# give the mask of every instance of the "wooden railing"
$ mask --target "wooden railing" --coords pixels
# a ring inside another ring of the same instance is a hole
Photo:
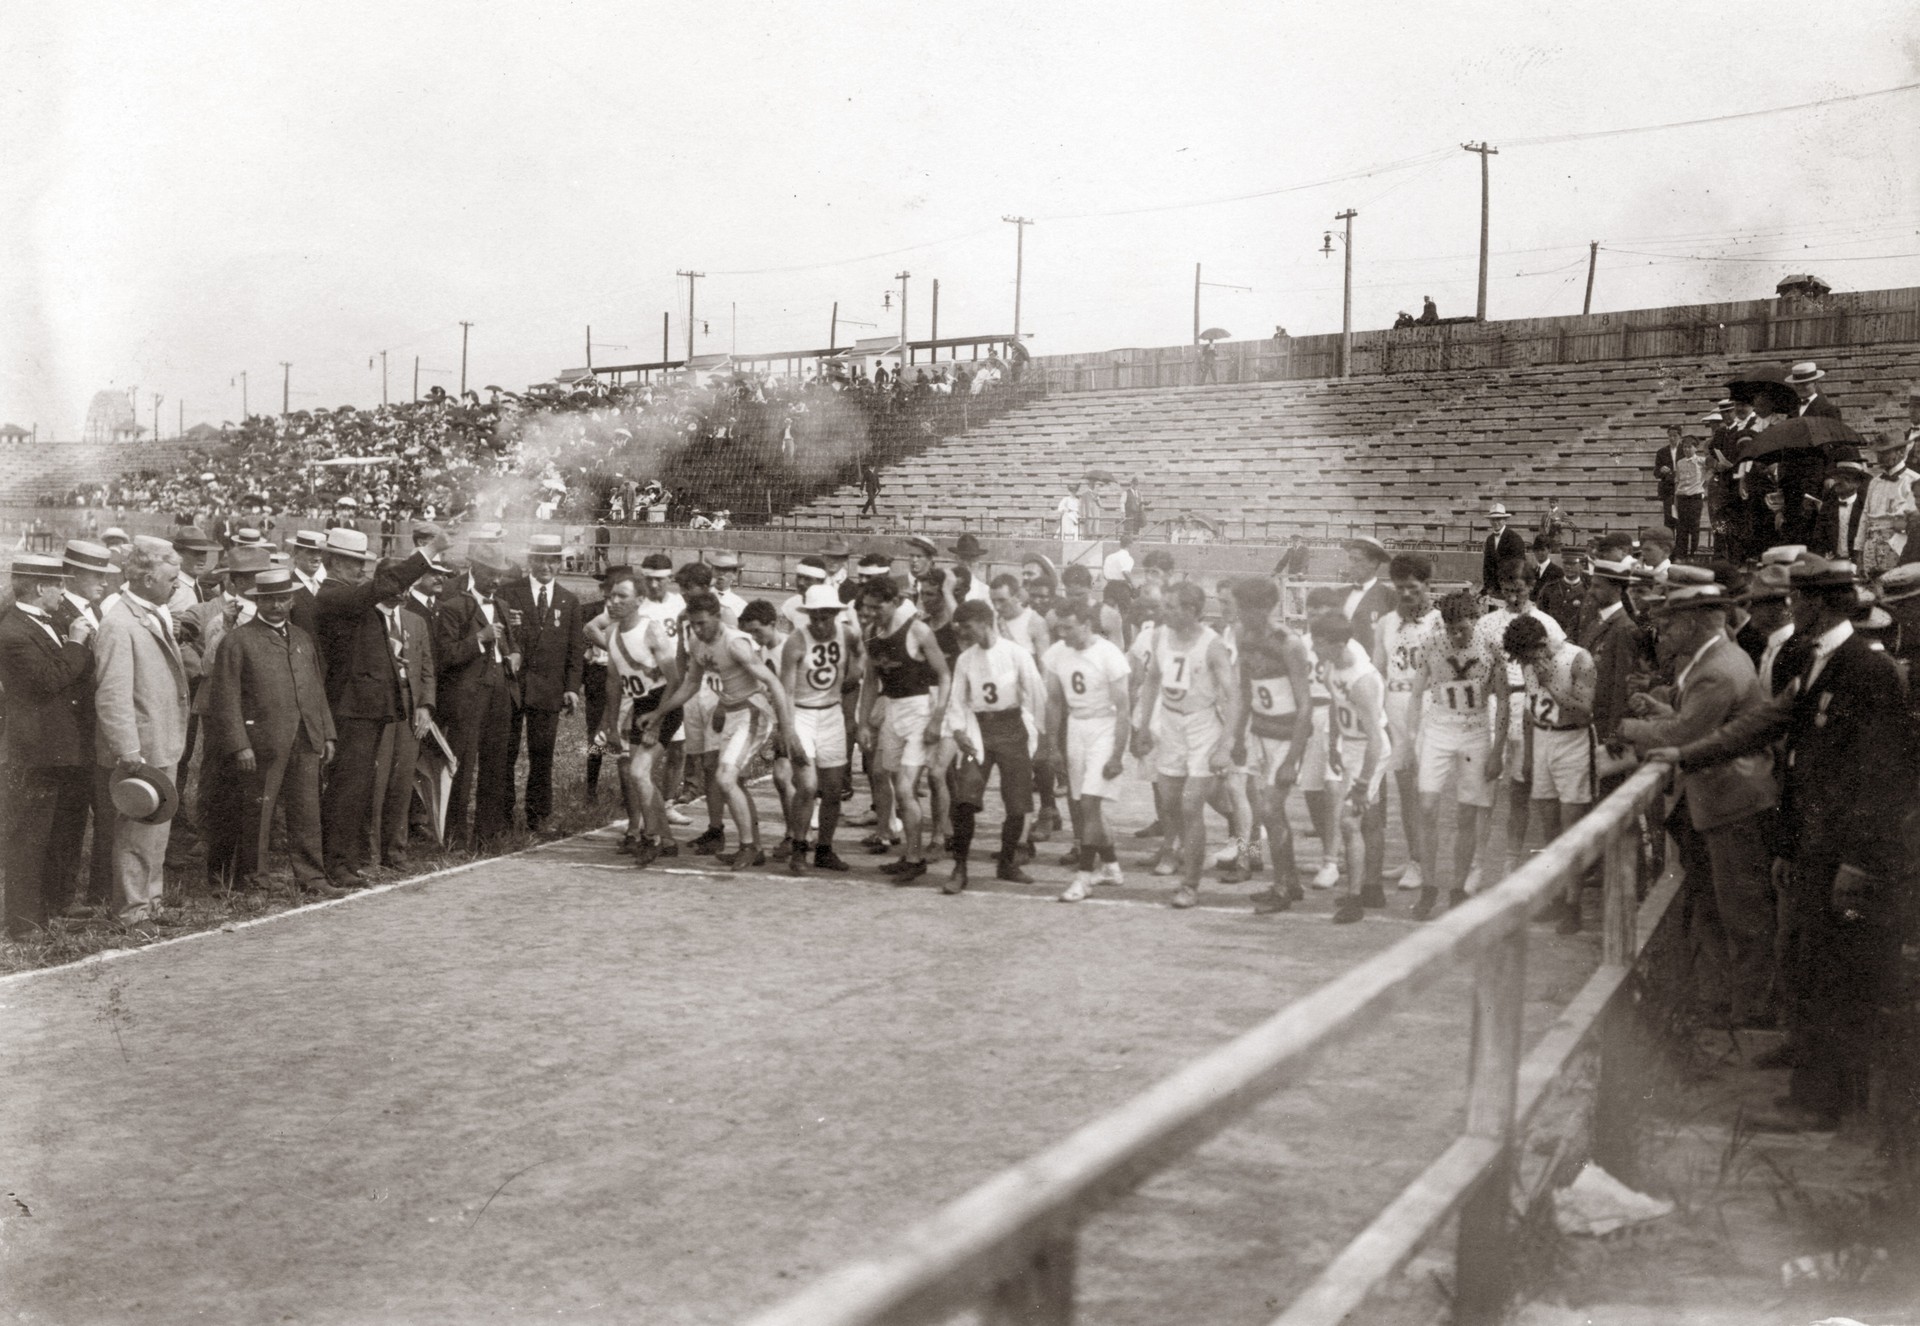
[[[1511,1286],[1510,1194],[1518,1135],[1576,1052],[1600,1027],[1602,1062],[1595,1128],[1595,1158],[1616,1164],[1632,1093],[1618,1088],[1625,1043],[1626,990],[1636,958],[1668,909],[1677,885],[1666,879],[1639,901],[1639,818],[1666,789],[1671,770],[1647,765],[1519,871],[1038,1155],[994,1177],[909,1230],[886,1250],[853,1262],[752,1319],[751,1326],[870,1326],[936,1322],[972,1309],[993,1326],[1063,1326],[1074,1319],[1077,1237],[1088,1220],[1302,1076],[1320,1054],[1357,1036],[1448,974],[1472,963],[1474,982],[1466,1130],[1320,1273],[1275,1322],[1275,1326],[1333,1326],[1409,1259],[1449,1216],[1459,1212],[1453,1321],[1490,1323],[1505,1309]],[[1596,862],[1605,863],[1603,964],[1529,1053],[1521,1051],[1528,918]]]

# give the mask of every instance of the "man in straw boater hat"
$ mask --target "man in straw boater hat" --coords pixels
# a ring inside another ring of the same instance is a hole
[[[1704,983],[1712,1017],[1733,1028],[1771,1027],[1775,920],[1770,885],[1769,819],[1777,798],[1770,751],[1759,750],[1712,769],[1695,769],[1680,776],[1680,788],[1688,815],[1673,826],[1688,887],[1699,895],[1690,910],[1705,957]],[[1620,721],[1618,737],[1640,750],[1684,745],[1760,708],[1768,699],[1750,657],[1726,635],[1732,599],[1719,584],[1678,584],[1653,611],[1654,627],[1676,669],[1671,705],[1643,694],[1633,697],[1633,715]]]
[[[403,653],[394,651],[393,624],[377,607],[384,600],[399,598],[419,577],[445,569],[434,560],[451,545],[444,533],[403,559],[378,565],[365,532],[345,526],[329,529],[324,557],[329,575],[315,596],[316,639],[326,697],[338,729],[339,758],[329,772],[322,810],[325,823],[325,866],[328,879],[336,888],[358,887],[365,882],[359,867],[367,860],[379,748],[388,724],[411,721],[413,704],[402,688]]]
[[[1852,619],[1859,606],[1855,566],[1808,555],[1789,570],[1793,593],[1808,609],[1797,633],[1812,642],[1791,684],[1771,701],[1686,744],[1655,748],[1648,755],[1689,771],[1716,767],[1781,741],[1783,782],[1776,852],[1787,859],[1790,944],[1780,961],[1787,1054],[1793,1066],[1789,1092],[1778,1111],[1751,1117],[1753,1126],[1771,1131],[1826,1130],[1865,1105],[1876,1045],[1884,1036],[1881,1010],[1893,992],[1904,920],[1900,887],[1906,798],[1886,790],[1911,788],[1915,768],[1897,670],[1892,660],[1855,632]]]
[[[64,631],[56,627],[52,614],[65,590],[67,575],[60,558],[24,553],[14,557],[11,568],[12,605],[0,617],[0,684],[6,696],[5,759],[0,799],[6,815],[5,870],[5,926],[9,938],[27,938],[67,908],[73,885],[73,859],[67,854],[77,848],[92,796],[91,713],[95,657],[87,646],[95,628],[88,616],[74,616]]]
[[[1524,559],[1526,552],[1525,539],[1509,527],[1509,514],[1503,503],[1495,501],[1489,508],[1487,516],[1491,531],[1483,543],[1481,592],[1490,598],[1499,594],[1499,574],[1501,565],[1511,559]]]
[[[64,635],[77,618],[85,618],[95,631],[117,595],[121,574],[105,544],[72,539],[65,544],[62,561],[67,577],[63,594],[50,613],[57,631]],[[107,904],[112,890],[112,828],[115,818],[108,773],[89,759],[92,782],[90,813],[93,825],[94,847],[88,857],[88,878],[85,890],[69,890],[68,914],[80,915]],[[83,816],[69,828],[70,837],[61,847],[61,858],[72,871],[78,868],[87,816]],[[75,712],[83,728],[83,746],[91,752],[94,735],[94,709],[90,690],[87,702]]]
[[[187,745],[189,682],[167,605],[180,569],[179,556],[166,540],[137,535],[124,555],[125,590],[105,613],[95,640],[96,680],[95,758],[113,772],[116,784],[135,776],[173,796],[172,775]],[[112,907],[116,920],[147,936],[162,899],[164,858],[170,835],[171,815],[155,820],[150,808],[133,815],[116,792],[116,816],[112,834],[114,869]]]
[[[226,630],[206,681],[207,762],[215,771],[203,779],[203,825],[208,849],[207,874],[238,889],[259,888],[259,873],[266,858],[276,807],[284,814],[287,853],[295,887],[303,892],[336,897],[324,873],[320,804],[320,769],[335,757],[335,726],[327,703],[316,644],[287,618],[296,584],[288,568],[270,568],[256,573],[246,595],[254,604],[255,616]]]
[[[1920,477],[1908,465],[1911,443],[1908,438],[1887,434],[1869,444],[1877,466],[1868,481],[1865,496],[1865,526],[1860,545],[1860,565],[1866,575],[1878,575],[1920,553],[1916,535],[1920,535]],[[1920,414],[1920,388],[1909,403]]]
[[[1796,412],[1801,417],[1823,417],[1840,418],[1841,411],[1831,398],[1820,391],[1818,383],[1827,376],[1812,360],[1791,364],[1784,379],[1800,400]]]
[[[526,576],[513,579],[500,589],[498,599],[520,615],[524,658],[519,680],[519,695],[512,722],[512,742],[517,760],[523,730],[528,754],[528,769],[524,797],[527,829],[542,834],[553,811],[553,759],[561,714],[579,711],[586,643],[579,598],[556,579],[566,551],[560,535],[535,533],[528,541]]]

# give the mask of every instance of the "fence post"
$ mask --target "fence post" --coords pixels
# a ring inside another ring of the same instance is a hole
[[[1455,1288],[1452,1319],[1456,1326],[1473,1326],[1500,1321],[1511,1293],[1510,1192],[1514,1179],[1513,1128],[1521,1050],[1525,970],[1526,929],[1524,920],[1483,955],[1477,964],[1474,993],[1466,1135],[1501,1141],[1501,1153],[1461,1208],[1457,1231]]]
[[[996,1286],[981,1316],[982,1326],[1070,1326],[1074,1318],[1074,1294],[1077,1254],[1077,1237],[1072,1231],[1050,1238],[1039,1247],[1029,1265],[1020,1273]]]
[[[1635,1140],[1639,1070],[1635,1001],[1632,988],[1623,989],[1603,1016],[1599,1032],[1599,1079],[1596,1087],[1592,1133],[1593,1160],[1622,1182],[1634,1183],[1637,1166]],[[1636,818],[1621,827],[1608,844],[1604,858],[1603,963],[1630,967],[1634,962],[1638,903],[1639,838]]]

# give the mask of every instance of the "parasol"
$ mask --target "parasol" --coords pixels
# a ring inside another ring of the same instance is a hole
[[[1199,339],[1209,342],[1230,338],[1231,333],[1225,329],[1217,327],[1211,327],[1199,333]]]
[[[1733,400],[1743,403],[1752,403],[1756,398],[1764,396],[1772,401],[1777,414],[1793,414],[1799,407],[1799,397],[1785,380],[1785,370],[1771,366],[1761,366],[1745,371],[1743,377],[1726,382],[1728,394]]]
[[[1218,538],[1220,532],[1220,525],[1212,519],[1189,512],[1183,512],[1181,518],[1188,522],[1201,525]]]
[[[1750,438],[1742,452],[1741,460],[1754,460],[1789,451],[1844,445],[1857,448],[1864,442],[1861,434],[1838,419],[1830,416],[1801,416],[1782,420]]]
[[[1099,468],[1092,468],[1087,471],[1083,477],[1085,482],[1094,483],[1118,483],[1116,476],[1109,471]]]

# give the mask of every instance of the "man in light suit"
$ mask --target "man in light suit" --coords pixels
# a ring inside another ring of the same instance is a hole
[[[1526,542],[1518,532],[1508,527],[1509,514],[1502,503],[1495,502],[1487,513],[1492,529],[1483,545],[1482,572],[1482,594],[1496,598],[1500,592],[1499,569],[1502,563],[1511,560],[1524,560],[1526,553]]]
[[[284,810],[287,848],[294,882],[302,892],[339,897],[327,884],[321,856],[320,770],[334,755],[334,725],[326,705],[316,648],[305,632],[289,623],[288,612],[297,586],[288,567],[259,572],[248,592],[256,607],[256,617],[225,632],[206,682],[206,759],[216,764],[220,777],[239,790],[234,806],[207,824],[209,871],[230,870],[235,888],[254,888],[269,841],[276,806]]]
[[[106,612],[94,642],[96,665],[96,761],[121,775],[147,766],[168,772],[177,767],[185,750],[188,725],[188,674],[174,635],[168,604],[181,564],[169,542],[137,535],[125,555],[126,589]],[[114,829],[114,917],[140,934],[152,935],[151,922],[160,905],[164,883],[163,865],[172,821],[150,824],[117,812]]]
[[[5,926],[9,938],[29,937],[65,908],[73,881],[73,862],[62,854],[78,841],[88,810],[92,783],[91,725],[83,717],[91,710],[94,661],[87,642],[94,629],[87,617],[73,618],[64,632],[55,627],[51,614],[63,595],[66,577],[60,558],[22,553],[15,556],[10,570],[15,603],[0,615],[0,684],[6,696],[7,715],[0,809],[5,811]]]
[[[1690,824],[1703,842],[1706,862],[1688,861],[1687,886],[1698,891],[1695,912],[1706,952],[1726,990],[1731,1027],[1771,1026],[1770,996],[1774,975],[1774,910],[1769,896],[1770,864],[1767,818],[1777,799],[1770,752],[1762,750],[1716,765],[1691,769],[1679,779]],[[1641,750],[1685,745],[1764,705],[1766,697],[1749,656],[1730,640],[1725,629],[1731,602],[1720,585],[1685,585],[1670,592],[1653,618],[1665,652],[1677,662],[1673,707],[1642,694],[1629,702],[1634,716],[1621,720],[1618,735]]]

